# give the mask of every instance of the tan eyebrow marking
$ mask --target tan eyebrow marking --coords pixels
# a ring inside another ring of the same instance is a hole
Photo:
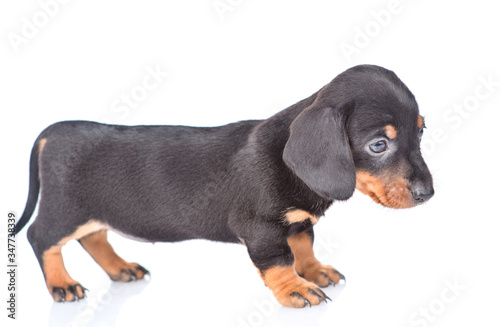
[[[393,125],[387,125],[385,128],[385,132],[386,136],[390,139],[394,139],[397,135],[397,131],[395,129]]]
[[[422,116],[420,114],[417,119],[417,125],[420,130],[424,125],[424,120]]]

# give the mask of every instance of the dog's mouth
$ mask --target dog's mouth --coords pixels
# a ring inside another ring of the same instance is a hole
[[[413,200],[408,185],[403,178],[398,179],[390,178],[383,176],[375,176],[363,171],[358,171],[356,174],[356,189],[372,198],[375,202],[384,206],[397,209],[410,208],[417,205]]]

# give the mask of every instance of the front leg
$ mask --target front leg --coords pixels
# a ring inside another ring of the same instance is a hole
[[[295,269],[299,275],[321,287],[326,287],[332,283],[337,284],[346,278],[334,268],[328,265],[324,265],[315,258],[313,250],[313,244],[314,236],[312,227],[309,229],[289,237],[287,241],[294,255],[295,261]]]
[[[307,305],[317,305],[329,298],[314,283],[310,282],[299,276],[294,266],[294,256],[290,247],[287,242],[286,235],[278,235],[268,235],[250,240],[246,239],[246,244],[248,248],[251,259],[258,269],[262,279],[267,287],[269,287],[280,304],[289,307],[301,308]]]

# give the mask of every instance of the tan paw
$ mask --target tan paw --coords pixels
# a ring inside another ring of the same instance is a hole
[[[50,292],[55,302],[71,302],[85,298],[85,294],[86,288],[76,282],[72,281],[72,282],[65,285],[60,285],[56,286],[52,285],[48,285],[49,292]]]
[[[128,282],[136,280],[143,279],[145,275],[150,275],[149,271],[140,265],[135,263],[128,263],[118,267],[114,267],[112,272],[108,272],[109,277],[113,280],[123,282]]]
[[[307,306],[317,305],[324,301],[325,303],[328,298],[323,291],[320,290],[316,284],[307,281],[298,275],[293,267],[276,266],[268,269],[261,275],[265,283],[272,291],[279,303],[288,307],[301,308]]]
[[[341,280],[345,281],[345,277],[334,268],[328,265],[323,265],[318,262],[308,266],[306,266],[300,274],[302,276],[307,280],[316,284],[321,287],[326,287],[332,284],[338,284]]]

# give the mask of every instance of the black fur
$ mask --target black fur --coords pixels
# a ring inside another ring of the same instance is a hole
[[[311,221],[291,224],[284,221],[285,213],[292,208],[304,210],[320,218],[335,200],[345,200],[352,196],[356,185],[356,171],[361,169],[375,174],[404,161],[410,185],[418,185],[420,190],[432,188],[430,175],[420,155],[417,128],[418,107],[412,94],[393,72],[380,67],[364,65],[352,68],[341,74],[315,94],[265,120],[244,121],[219,127],[151,126],[114,126],[82,121],[59,122],[44,130],[35,143],[31,159],[29,196],[25,211],[16,229],[18,233],[33,213],[41,184],[41,199],[37,218],[27,233],[39,261],[43,252],[91,219],[101,221],[121,233],[152,242],[162,241],[169,242],[200,238],[226,242],[244,242],[255,265],[262,271],[276,265],[289,265],[293,263],[293,256],[286,238],[305,230],[313,237]],[[393,141],[397,150],[381,159],[367,153],[366,145],[387,124],[393,124],[401,135]],[[38,161],[38,144],[42,138],[47,141]]]

